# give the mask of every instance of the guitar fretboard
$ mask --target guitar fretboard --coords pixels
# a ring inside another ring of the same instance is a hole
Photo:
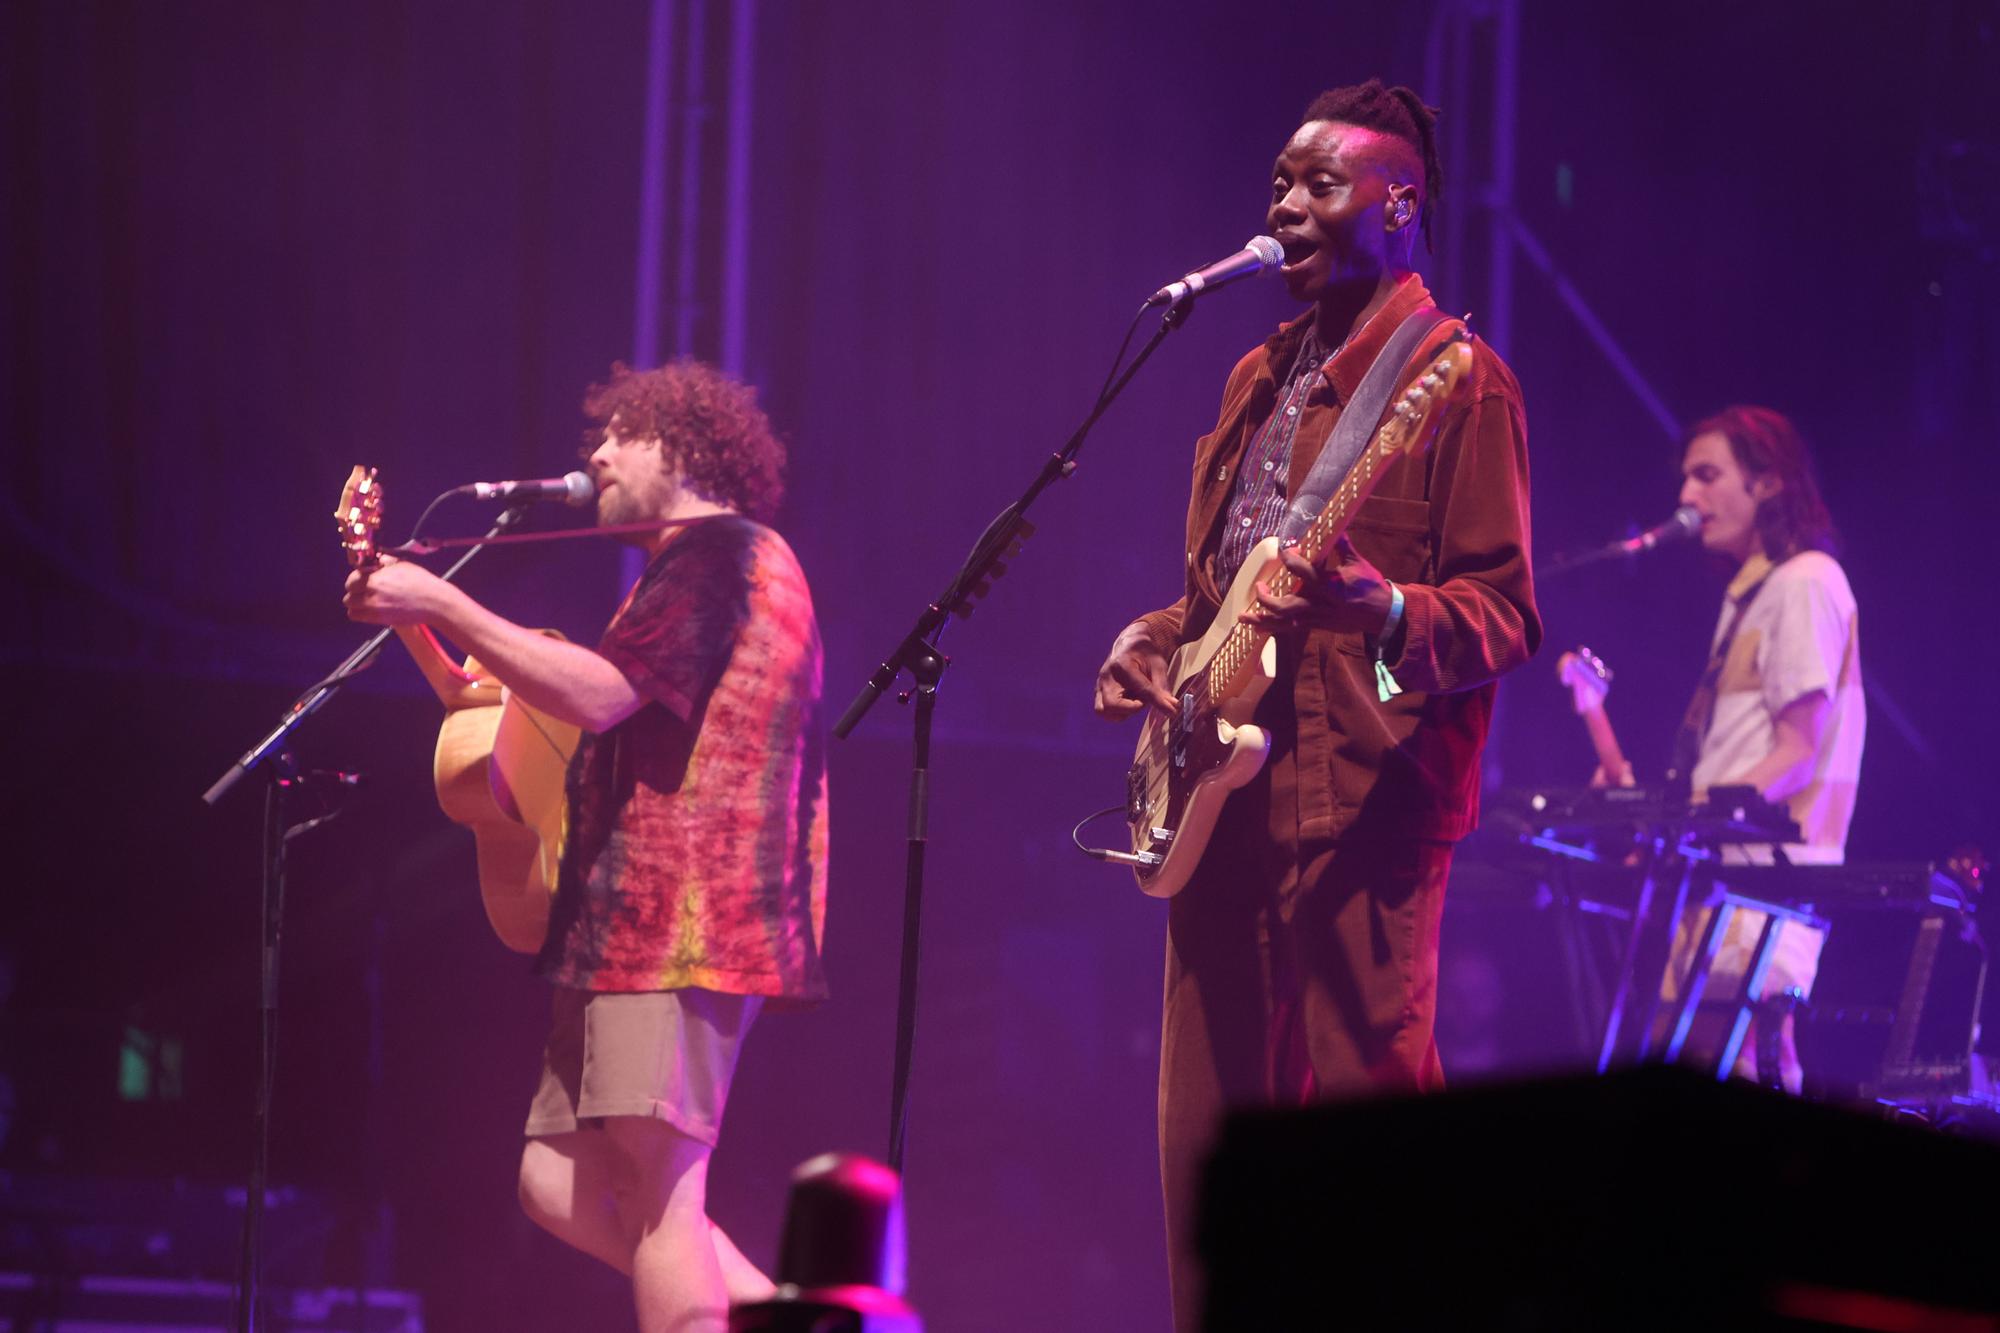
[[[1383,424],[1295,546],[1307,563],[1315,564],[1346,528],[1355,509],[1371,491],[1388,460],[1419,442],[1433,414],[1463,373],[1463,363],[1451,360],[1454,354],[1449,348],[1396,402],[1389,420]],[[1235,626],[1211,659],[1201,677],[1211,705],[1234,696],[1249,683],[1249,668],[1258,661],[1273,631],[1260,625],[1246,623]],[[1288,596],[1301,585],[1298,577],[1282,567],[1267,580],[1275,597]],[[1466,336],[1462,328],[1450,342],[1463,348]]]

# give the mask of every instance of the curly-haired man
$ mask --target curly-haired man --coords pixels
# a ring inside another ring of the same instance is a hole
[[[357,621],[433,625],[474,655],[523,701],[584,730],[567,775],[568,825],[549,931],[537,968],[555,987],[554,1016],[518,1179],[524,1210],[558,1238],[631,1276],[642,1333],[723,1330],[729,1304],[768,1298],[774,1286],[706,1216],[705,1176],[740,1046],[763,1000],[814,1001],[826,993],[821,967],[827,834],[824,760],[818,718],[822,655],[808,586],[788,545],[763,522],[780,499],[783,452],[750,390],[703,364],[683,362],[641,373],[619,366],[584,402],[604,433],[589,457],[600,525],[669,523],[635,538],[650,560],[594,651],[510,623],[415,564],[391,562],[349,578],[345,605]]]

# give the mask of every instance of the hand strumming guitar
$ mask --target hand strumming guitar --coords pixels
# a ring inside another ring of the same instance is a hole
[[[1165,653],[1151,642],[1145,622],[1135,621],[1120,633],[1096,676],[1094,709],[1099,716],[1114,721],[1132,716],[1150,706],[1170,716],[1179,711],[1167,677],[1168,659]]]

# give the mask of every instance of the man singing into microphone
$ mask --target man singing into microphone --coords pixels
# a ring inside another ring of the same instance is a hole
[[[750,389],[696,362],[636,374],[621,367],[586,396],[585,411],[605,429],[589,460],[601,526],[692,519],[634,538],[651,559],[594,651],[514,625],[415,564],[394,562],[350,576],[345,601],[352,619],[384,624],[431,624],[471,653],[521,699],[585,730],[567,772],[568,827],[549,932],[536,967],[555,986],[554,1017],[520,1168],[520,1197],[528,1215],[563,1241],[631,1276],[641,1333],[721,1333],[729,1304],[769,1298],[774,1286],[705,1215],[705,1179],[740,1046],[763,1000],[810,1001],[826,994],[821,967],[827,836],[825,766],[818,716],[822,657],[809,589],[788,545],[761,521],[779,504],[784,455]]]
[[[1170,901],[1158,1121],[1176,1329],[1197,1328],[1203,1301],[1191,1248],[1197,1170],[1225,1108],[1441,1086],[1434,1036],[1438,930],[1452,845],[1476,823],[1480,762],[1497,678],[1530,657],[1542,636],[1530,576],[1528,478],[1521,393],[1508,367],[1482,342],[1461,396],[1445,409],[1433,449],[1392,462],[1321,568],[1286,553],[1299,590],[1280,598],[1265,584],[1247,613],[1277,630],[1278,674],[1256,717],[1272,736],[1270,757],[1256,780],[1229,798],[1192,881]],[[1427,229],[1440,184],[1431,110],[1412,91],[1371,82],[1321,94],[1275,161],[1266,223],[1284,251],[1284,282],[1309,309],[1239,361],[1225,385],[1217,428],[1197,443],[1181,599],[1134,621],[1119,634],[1096,680],[1096,711],[1115,720],[1149,708],[1175,711],[1167,657],[1208,629],[1249,550],[1278,527],[1370,368],[1406,320],[1435,318],[1431,297],[1411,267],[1415,235]],[[1394,364],[1397,390],[1417,376],[1450,329],[1433,325]],[[1366,1200],[1331,1199],[1328,1206],[1364,1211]]]
[[[1683,451],[1681,502],[1699,512],[1702,547],[1733,571],[1718,619],[1708,664],[1674,743],[1673,774],[1698,800],[1714,785],[1747,785],[1788,809],[1804,839],[1783,849],[1792,863],[1839,863],[1854,808],[1865,732],[1855,599],[1833,553],[1837,539],[1804,440],[1788,419],[1767,408],[1735,405],[1694,426]],[[1822,938],[1816,930],[1788,921],[1780,929],[1761,998],[1810,993]],[[1735,912],[1714,968],[1717,994],[1739,990],[1764,914]],[[1802,1081],[1788,1015],[1768,1041],[1745,1040],[1735,1072],[1757,1079],[1759,1045],[1779,1056],[1778,1078],[1795,1093]],[[1668,970],[1669,998],[1706,917],[1692,913],[1678,931],[1676,964]],[[1769,848],[1730,848],[1724,860],[1772,860]]]

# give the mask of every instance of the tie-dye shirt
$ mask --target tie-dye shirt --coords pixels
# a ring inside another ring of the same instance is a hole
[[[821,649],[808,586],[792,551],[776,533],[745,518],[726,516],[691,524],[654,557],[597,647],[649,701],[607,733],[583,735],[568,770],[569,825],[549,931],[537,968],[555,984],[597,991],[631,992],[686,988],[791,999],[818,999],[827,991],[821,965],[828,835],[824,740],[819,721]]]

